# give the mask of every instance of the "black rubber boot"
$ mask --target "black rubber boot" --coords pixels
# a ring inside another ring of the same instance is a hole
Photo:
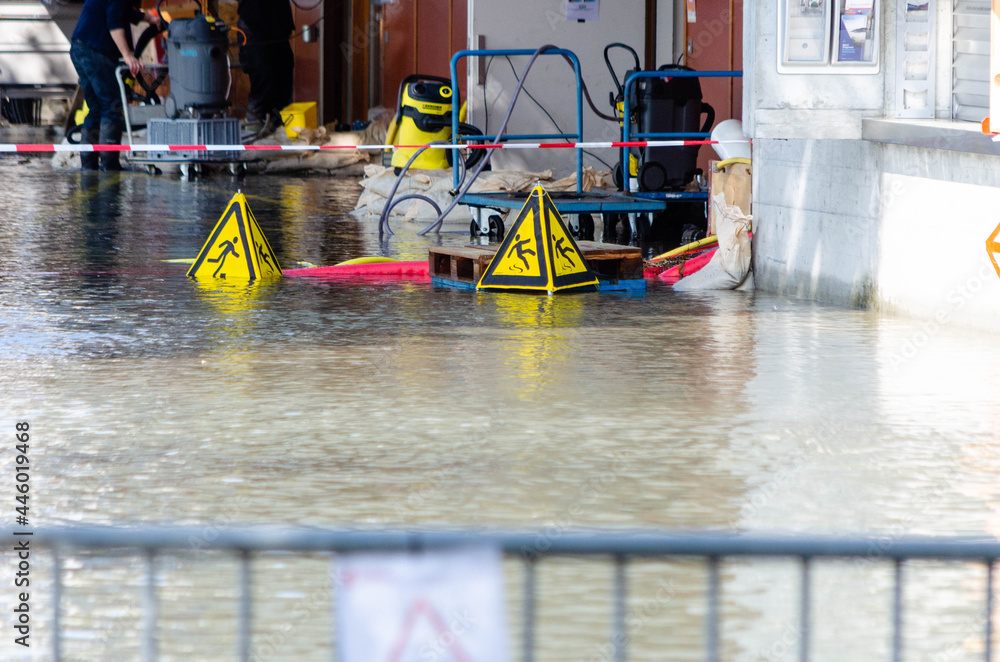
[[[96,171],[99,167],[99,155],[95,152],[80,152],[81,170],[90,171]],[[81,143],[86,144],[98,144],[100,139],[99,129],[90,129],[84,128],[82,131]]]
[[[120,152],[116,151],[100,152],[100,171],[121,171],[122,167],[120,161]],[[120,144],[123,131],[120,127],[112,126],[102,123],[100,134],[100,143],[110,145]]]

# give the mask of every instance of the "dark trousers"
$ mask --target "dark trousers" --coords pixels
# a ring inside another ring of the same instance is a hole
[[[70,55],[80,80],[80,84],[88,109],[82,131],[82,144],[120,144],[124,128],[124,118],[120,90],[115,75],[118,60],[93,49],[78,41],[72,41]],[[100,163],[100,170],[117,170],[121,168],[118,152],[81,152],[81,165],[83,170],[97,170]]]
[[[255,44],[251,41],[240,50],[240,61],[249,78],[250,86],[247,108],[250,116],[262,121],[270,114],[280,115],[280,111],[291,102],[293,90],[293,75],[294,58],[290,43],[286,42]]]

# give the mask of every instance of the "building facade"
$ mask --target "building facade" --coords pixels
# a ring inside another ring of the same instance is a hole
[[[950,324],[1000,330],[1000,274],[986,248],[1000,221],[1000,146],[981,132],[980,121],[989,112],[989,3],[962,0],[893,2],[837,0],[828,8],[820,1],[752,0],[745,7],[744,129],[753,140],[754,269],[758,289],[927,318],[930,329]]]

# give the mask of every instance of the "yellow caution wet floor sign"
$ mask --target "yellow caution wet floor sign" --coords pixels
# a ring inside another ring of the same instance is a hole
[[[1000,276],[1000,265],[997,258],[1000,257],[1000,239],[997,238],[1000,236],[1000,226],[998,226],[986,241],[986,246],[988,254],[993,265],[999,276]]]
[[[253,280],[281,277],[281,268],[261,229],[249,208],[245,196],[238,192],[231,201],[199,253],[188,273],[191,278],[214,278],[230,280]]]
[[[598,281],[587,265],[578,247],[563,222],[552,200],[541,186],[536,186],[518,215],[512,227],[477,285],[477,289],[487,290],[536,291],[556,292],[597,290]]]

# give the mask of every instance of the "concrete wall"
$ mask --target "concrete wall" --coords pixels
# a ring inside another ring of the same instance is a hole
[[[754,141],[753,164],[754,263],[755,279],[759,288],[816,299],[862,305],[870,299],[875,285],[877,266],[879,202],[876,149],[868,143],[856,141],[758,139]]]
[[[643,2],[601,2],[600,21],[583,23],[565,21],[565,0],[475,0],[470,3],[470,44],[477,44],[479,35],[485,36],[485,47],[491,49],[535,49],[548,43],[574,51],[580,59],[583,77],[588,85],[594,102],[602,112],[611,113],[608,94],[614,87],[603,58],[603,47],[610,42],[622,42],[634,47],[641,59],[644,51],[645,7]],[[572,69],[561,57],[543,56],[531,71],[525,87],[552,116],[565,133],[575,132],[576,123],[575,86]],[[510,66],[504,58],[495,58],[490,66],[485,91],[489,115],[489,132],[494,133],[498,130],[517,84]],[[497,168],[554,169],[562,176],[575,170],[575,153],[547,151],[510,151],[496,152],[492,160]],[[529,97],[522,92],[507,131],[521,133],[556,132],[553,123]],[[620,131],[615,123],[602,120],[592,113],[584,101],[584,140],[615,140]],[[472,123],[482,128],[484,123],[483,85],[478,79],[478,67],[470,65],[469,92]],[[613,166],[618,157],[615,150],[602,150],[598,155]],[[632,60],[619,52],[614,61],[623,71]],[[522,73],[527,57],[512,58],[518,77]],[[607,167],[588,155],[583,163],[603,170]]]
[[[676,61],[677,57],[675,41],[675,6],[681,3],[676,3],[671,0],[657,0],[656,54],[656,65],[658,66]]]
[[[878,285],[877,305],[880,309],[926,318],[937,324],[950,324],[1000,330],[1000,277],[987,256],[985,242],[1000,223],[1000,157],[894,145],[880,145],[880,256],[876,278]]]
[[[985,242],[1000,222],[1000,159],[993,156],[853,140],[789,140],[759,139],[754,142],[754,265],[757,287],[769,291],[926,318],[938,323],[1000,330],[1000,280],[985,250]]]
[[[881,69],[878,74],[809,74],[783,75],[777,73],[778,43],[778,0],[747,0],[744,4],[744,127],[753,137],[787,139],[840,139],[861,137],[861,120],[865,117],[881,117],[885,103],[884,74],[886,67],[887,40],[882,38]],[[883,18],[888,13],[881,2]]]
[[[943,324],[1000,330],[1000,277],[987,256],[985,243],[1000,221],[1000,156],[967,151],[990,152],[989,139],[978,135],[974,128],[949,122],[950,54],[950,2],[938,7],[937,120],[892,123],[904,131],[924,130],[929,138],[896,144],[861,134],[865,118],[894,118],[894,16],[883,6],[881,66],[877,73],[859,75],[781,74],[777,72],[777,0],[747,0],[744,15],[747,39],[744,46],[745,74],[744,116],[746,133],[754,140],[753,161],[754,265],[757,289],[926,318],[931,332]],[[959,143],[933,137],[942,128],[968,134]]]
[[[0,85],[57,85],[74,86],[78,78],[69,56],[70,44],[69,38],[80,11],[79,7],[54,6],[50,12],[43,2],[0,2]]]

